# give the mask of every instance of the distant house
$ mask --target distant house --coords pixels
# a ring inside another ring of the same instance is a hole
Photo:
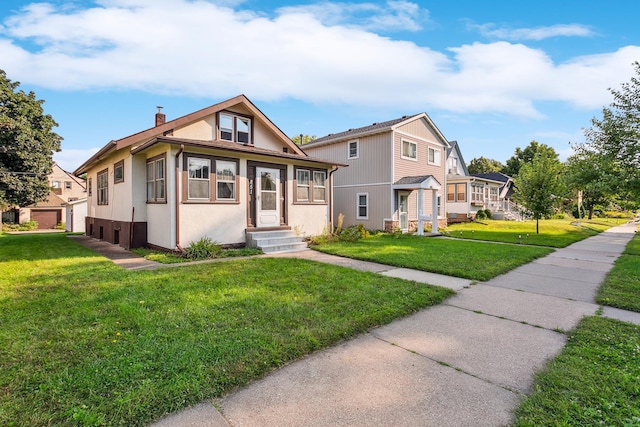
[[[54,163],[51,174],[47,177],[51,190],[46,200],[24,207],[18,208],[18,222],[23,223],[31,220],[38,222],[38,229],[52,229],[65,222],[66,212],[66,203],[81,200],[86,198],[86,189],[84,180],[65,171]]]
[[[494,219],[517,219],[519,214],[510,199],[513,193],[513,182],[510,177],[501,173],[479,174],[469,174],[457,141],[452,141],[451,146],[447,152],[447,215],[449,223],[472,220],[479,210],[490,210]]]
[[[344,215],[344,226],[361,224],[367,229],[400,230],[408,232],[422,229],[420,225],[430,224],[432,231],[436,231],[438,224],[446,227],[446,206],[443,197],[446,176],[445,156],[450,144],[426,113],[421,113],[324,136],[302,146],[306,153],[346,164],[350,167],[338,169],[334,174],[334,198],[333,211],[335,219],[340,214]]]
[[[310,157],[299,148],[243,94],[170,121],[159,110],[153,127],[109,143],[77,169],[74,175],[87,175],[88,207],[86,222],[86,234],[127,248],[148,246],[180,251],[204,236],[224,245],[253,245],[274,250],[283,250],[306,245],[300,242],[302,236],[320,234],[330,221],[331,173],[342,163]]]

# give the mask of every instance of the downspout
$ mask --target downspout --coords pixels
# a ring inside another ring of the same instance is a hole
[[[334,190],[333,183],[333,176],[332,178],[333,173],[337,171],[339,167],[336,167],[330,171],[329,174],[330,189],[329,206],[329,223],[331,228],[329,233],[333,233],[333,228],[334,224],[333,219],[333,188]]]
[[[180,203],[180,175],[179,156],[183,153],[184,149],[184,144],[181,144],[179,149],[175,156],[175,189],[176,187],[175,196],[175,227],[176,245],[176,249],[181,252],[184,252],[180,245],[180,211],[179,207]]]

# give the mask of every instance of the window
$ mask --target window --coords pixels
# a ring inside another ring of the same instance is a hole
[[[498,199],[498,187],[490,187],[490,200],[495,201],[499,200]]]
[[[441,159],[440,150],[429,147],[428,150],[428,162],[429,164],[433,164],[439,166],[441,163]]]
[[[449,173],[453,173],[457,172],[458,164],[458,159],[454,157],[450,157],[448,163],[449,161],[448,169],[449,167]]]
[[[60,189],[61,188],[60,183],[60,181],[54,181],[52,184],[52,188],[56,189]]]
[[[251,119],[244,117],[235,115],[228,113],[219,113],[219,121],[220,139],[235,142],[246,144],[250,143],[251,125]]]
[[[70,190],[72,187],[72,182],[70,181],[65,181],[65,189]]]
[[[484,199],[483,194],[484,193],[483,186],[479,186],[475,185],[473,186],[472,187],[472,202],[483,202]]]
[[[458,183],[456,184],[447,184],[447,202],[466,202],[466,183]]]
[[[237,163],[233,161],[216,160],[216,181],[217,185],[216,189],[216,200],[236,200],[236,173]]]
[[[409,141],[404,141],[403,139],[402,144],[402,151],[401,155],[403,158],[416,159],[417,159],[417,144]]]
[[[108,169],[106,169],[97,173],[97,205],[108,205]]]
[[[119,183],[124,182],[124,162],[125,161],[121,160],[120,161],[114,164],[114,183]]]
[[[359,156],[359,142],[357,141],[350,141],[348,144],[348,159],[357,159]]]
[[[357,212],[356,219],[368,219],[368,193],[357,193],[356,197],[357,199]]]
[[[89,177],[87,180],[87,187],[88,197],[91,197],[92,195],[92,178]]]
[[[165,154],[147,160],[146,169],[147,193],[147,202],[165,202],[166,198],[165,193],[166,189],[165,184]]]
[[[297,172],[297,195],[296,197],[297,201],[309,201],[310,193],[310,171],[306,170],[298,169]]]
[[[326,201],[326,186],[325,188],[326,172],[314,171],[313,176],[313,198],[314,202]]]
[[[322,170],[296,169],[295,174],[296,174],[295,191],[296,196],[295,201],[297,202],[320,203],[325,203],[327,200],[326,187],[326,171]]]
[[[209,200],[210,196],[210,160],[207,159],[188,157],[188,199],[202,199]]]

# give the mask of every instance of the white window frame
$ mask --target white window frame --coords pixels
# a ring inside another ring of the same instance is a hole
[[[313,202],[326,202],[327,195],[326,188],[326,179],[327,179],[325,171],[313,171],[313,187],[312,192],[313,190],[312,198]],[[320,189],[324,190],[324,197],[320,199],[316,197],[315,191]],[[316,184],[316,176],[322,176],[322,185]]]
[[[105,169],[97,173],[97,205],[108,205],[108,187],[109,189],[108,181],[109,183],[108,174],[108,169]]]
[[[436,148],[430,147],[428,147],[428,164],[439,166],[441,165],[441,150]],[[432,159],[433,156],[433,161]]]
[[[368,220],[369,218],[369,193],[356,193],[356,219]],[[363,207],[366,209],[366,215],[364,216],[360,215],[360,208]],[[361,196],[365,196],[365,204],[363,205],[360,204],[360,200]]]
[[[238,166],[237,162],[228,160],[221,160],[215,159],[216,171],[216,200],[223,201],[235,201],[237,197],[237,172]],[[224,197],[220,196],[219,185],[220,183],[224,183],[232,185],[232,193],[230,197]],[[219,172],[220,166],[226,164],[232,165],[233,173],[233,179],[227,179],[224,174],[220,175]]]
[[[166,203],[166,158],[164,154],[146,160],[146,178],[147,182],[146,197],[146,203]],[[162,190],[162,197],[159,197],[160,187]],[[151,166],[151,178],[149,175],[149,166]],[[149,192],[151,184],[152,194]]]
[[[310,170],[306,169],[297,169],[296,174],[296,201],[303,202],[307,202],[311,201],[311,174]],[[299,198],[298,188],[305,188],[307,193],[307,198]],[[302,172],[302,175],[306,175],[306,184],[301,182],[305,182],[304,180],[301,181],[300,176]]]
[[[241,144],[252,144],[251,137],[251,130],[252,122],[251,118],[227,112],[220,112],[218,116],[220,140],[235,142]],[[226,124],[223,128],[223,119],[226,121],[231,121],[230,127]],[[230,138],[223,138],[223,133],[230,133]],[[244,137],[241,135],[247,135]],[[242,140],[246,138],[246,141]]]
[[[415,161],[417,161],[418,157],[418,150],[417,143],[410,141],[406,140],[402,140],[401,145],[401,158],[410,160]],[[405,142],[409,147],[413,145],[414,147],[413,153],[414,155],[413,157],[407,154],[405,154]]]
[[[351,160],[354,159],[358,159],[359,157],[359,140],[352,140],[347,143],[347,159]],[[355,143],[355,155],[352,155],[351,147],[353,143],[354,145]]]
[[[187,200],[210,200],[211,186],[211,160],[207,158],[189,156],[187,159]],[[206,182],[206,196],[202,197],[193,197],[191,193],[191,184],[198,182]],[[204,175],[204,170],[202,166],[206,166],[206,178]],[[195,169],[190,168],[193,166],[200,166],[202,167]],[[202,176],[197,176],[199,171]]]
[[[472,185],[471,194],[471,201],[474,202],[484,202],[484,187],[479,185]]]

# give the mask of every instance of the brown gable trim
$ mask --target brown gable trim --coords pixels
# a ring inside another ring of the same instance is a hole
[[[102,158],[117,148],[116,141],[112,140],[101,149],[97,153],[92,156],[73,172],[74,175],[78,176],[86,172],[91,165]]]
[[[260,148],[254,146],[241,144],[230,142],[213,140],[209,141],[160,136],[151,140],[144,144],[132,149],[130,154],[134,155],[143,151],[158,143],[164,143],[197,147],[251,154],[261,155],[271,157],[294,160],[299,162],[321,164],[329,166],[344,167],[349,165],[329,160],[310,157],[305,155],[301,156],[295,154],[279,152]]]

